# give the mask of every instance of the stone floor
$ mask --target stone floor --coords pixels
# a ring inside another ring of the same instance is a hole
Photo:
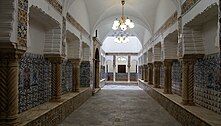
[[[141,89],[136,85],[119,85],[116,84],[112,85],[106,85],[99,93],[92,97],[79,108],[63,121],[59,126],[181,126],[172,116],[153,99],[148,95]]]

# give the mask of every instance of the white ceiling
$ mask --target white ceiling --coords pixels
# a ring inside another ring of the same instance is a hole
[[[87,10],[89,18],[90,30],[91,34],[94,34],[95,29],[96,31],[97,29],[99,33],[99,37],[101,41],[105,40],[106,37],[112,34],[112,29],[111,29],[113,21],[118,17],[121,15],[121,0],[84,0]],[[125,15],[132,19],[135,24],[135,28],[129,32],[137,36],[141,42],[143,41],[145,37],[144,38],[145,33],[150,32],[147,34],[151,35],[153,34],[158,5],[161,0],[126,0],[125,11]],[[62,3],[68,7],[72,6],[70,5],[75,3],[73,2],[78,0],[65,0],[66,1]],[[179,4],[180,4],[180,0],[165,0],[168,1],[172,1],[174,5],[178,8]]]

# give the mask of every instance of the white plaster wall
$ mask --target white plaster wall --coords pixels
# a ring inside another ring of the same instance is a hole
[[[147,53],[146,51],[143,55],[144,60],[143,58],[144,61],[144,64],[147,64]]]
[[[45,54],[60,54],[61,52],[61,43],[62,45],[61,40],[61,29],[59,28],[55,29],[51,29],[47,31],[46,30],[45,36],[44,51]]]
[[[147,53],[148,56],[147,57],[148,63],[152,63],[153,57],[153,52],[151,48],[149,51],[148,49],[148,55]]]
[[[177,59],[177,52],[178,46],[177,41],[164,41],[163,47],[161,51],[162,51],[162,56],[160,56],[164,59]]]
[[[153,59],[151,60],[156,61],[161,61],[161,45],[156,45],[153,49]],[[160,44],[161,44],[161,43],[160,42]]]
[[[74,45],[71,41],[67,40],[67,58],[70,59],[74,58],[74,47],[75,49]]]
[[[142,46],[140,42],[137,37],[129,37],[130,41],[127,43],[120,44],[115,42],[114,43],[114,38],[116,37],[107,37],[103,43],[102,48],[106,53],[111,52],[120,53],[124,52],[124,53],[128,52],[129,53],[138,53],[142,48]]]
[[[205,51],[206,56],[208,54],[218,53],[219,49],[218,35],[217,31],[218,31],[217,23],[217,19],[213,19],[215,20],[212,20],[208,22],[203,25],[203,35],[204,39],[203,39]]]
[[[176,7],[174,3],[172,1],[168,0],[161,0],[158,6],[156,13],[157,13],[156,16],[154,28],[154,33],[159,29],[172,14],[176,11]]]
[[[146,44],[151,37],[150,31],[149,33],[147,30],[145,30],[144,39],[143,38],[144,42],[143,41],[144,45]]]
[[[78,21],[85,30],[90,33],[90,27],[89,18],[86,6],[84,0],[75,0],[75,1],[71,6],[68,11],[73,17],[74,18]]]
[[[84,44],[82,52],[83,53],[83,61],[89,61],[90,60],[90,48],[88,46],[86,46]],[[103,61],[101,60],[101,61]],[[104,63],[102,62],[102,63]],[[102,65],[104,65],[102,64]]]
[[[107,61],[105,61],[108,66],[108,72],[113,72],[113,56],[106,56],[105,59]]]
[[[53,6],[49,4],[46,0],[29,0],[29,7],[33,6],[32,5],[36,6],[40,8],[46,13],[59,22],[62,23],[62,17],[60,13],[56,10],[55,10]]]
[[[108,68],[108,72],[111,73],[113,72],[113,62],[109,60],[107,62]]]
[[[136,69],[137,61],[134,61],[134,59],[131,63],[131,73],[135,73],[136,71]]]
[[[187,0],[180,0],[182,4]]]
[[[29,28],[28,40],[27,47],[28,45],[27,52],[38,54],[43,54],[44,47],[45,37],[45,30],[43,26],[36,21],[30,21]]]
[[[217,4],[216,3],[218,4],[219,0],[201,0],[198,4],[191,9],[188,13],[184,14],[184,16],[182,18],[182,26],[183,26],[190,21],[200,13],[201,13],[209,6],[213,4]]]

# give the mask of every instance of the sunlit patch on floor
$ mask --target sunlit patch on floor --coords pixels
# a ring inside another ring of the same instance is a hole
[[[112,85],[108,84],[110,85],[106,85],[101,89],[104,90],[142,90],[142,89],[138,87],[140,86],[134,85]]]

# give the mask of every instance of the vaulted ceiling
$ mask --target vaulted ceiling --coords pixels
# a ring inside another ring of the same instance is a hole
[[[167,8],[174,8],[177,10],[179,9],[180,1],[181,0],[126,0],[125,11],[125,15],[132,19],[135,24],[135,28],[133,30],[129,30],[128,32],[133,35],[137,36],[141,42],[145,41],[156,31],[156,23],[158,19],[157,20],[158,13],[162,13],[158,10],[163,6],[160,6],[160,3],[164,5],[166,1],[169,5],[165,6]],[[83,1],[86,7],[88,15],[87,19],[89,20],[89,31],[93,35],[95,30],[98,30],[100,40],[103,41],[106,37],[111,35],[113,34],[113,30],[111,29],[113,21],[118,17],[120,17],[121,13],[121,0],[81,0],[79,1]],[[63,0],[63,5],[67,7],[67,12],[78,0]]]

